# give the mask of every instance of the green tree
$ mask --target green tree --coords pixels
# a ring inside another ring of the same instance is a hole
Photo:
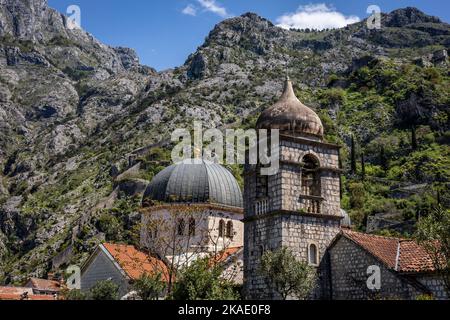
[[[122,228],[121,224],[117,218],[110,213],[106,213],[101,214],[96,223],[96,226],[99,231],[105,233],[106,240],[109,241],[115,241],[120,239],[120,233]]]
[[[356,160],[356,148],[354,136],[352,134],[351,141],[351,174],[356,174],[357,169]]]
[[[63,299],[65,300],[72,301],[87,300],[87,295],[80,290],[76,289],[71,290],[67,289],[65,290],[63,290],[61,294]]]
[[[423,245],[432,258],[435,269],[440,273],[444,281],[448,295],[450,295],[450,209],[445,209],[439,206],[439,207],[432,211],[428,216],[420,218],[420,219],[417,225],[417,231],[416,236],[419,243]]]
[[[284,300],[291,296],[293,296],[299,299],[306,299],[313,290],[316,283],[316,272],[314,268],[310,266],[305,262],[298,261],[290,249],[284,247],[275,251],[268,251],[263,254],[261,261],[260,273],[267,278],[269,284],[275,291],[279,293]]]
[[[362,181],[364,181],[366,176],[365,163],[365,156],[363,152],[361,152],[361,177]]]
[[[180,271],[176,282],[174,285],[171,297],[174,300],[239,300],[239,294],[231,282],[222,278],[223,269],[220,265],[211,263],[211,258],[203,258],[195,261],[189,266],[185,267]]]
[[[389,168],[389,159],[387,155],[386,156],[386,151],[384,146],[382,146],[380,147],[379,156],[379,160],[380,164],[382,167],[385,173],[386,173]]]
[[[166,288],[166,283],[163,281],[161,272],[156,274],[151,275],[144,273],[141,277],[134,282],[133,287],[134,289],[142,300],[157,300],[162,294]]]
[[[118,300],[119,296],[119,286],[112,281],[110,280],[104,280],[106,281],[101,281],[97,282],[95,286],[90,290],[90,298],[93,300]]]
[[[350,205],[352,209],[362,209],[364,205],[364,202],[366,198],[366,193],[364,184],[360,182],[350,182],[348,187],[350,196]]]

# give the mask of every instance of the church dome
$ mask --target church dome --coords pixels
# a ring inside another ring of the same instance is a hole
[[[241,190],[236,180],[230,171],[218,164],[197,159],[190,159],[168,167],[156,175],[147,187],[143,199],[143,203],[150,201],[159,201],[169,203],[207,203],[238,207],[243,208],[243,200]]]
[[[292,81],[288,78],[285,83],[284,87],[284,91],[280,99],[272,106],[263,111],[257,122],[257,129],[278,129],[281,131],[290,131],[298,134],[322,138],[324,131],[323,125],[318,115],[311,109],[303,104],[295,95],[293,88]]]

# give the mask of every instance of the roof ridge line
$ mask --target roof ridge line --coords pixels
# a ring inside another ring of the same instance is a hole
[[[401,242],[403,241],[399,240],[397,246],[397,250],[396,257],[395,266],[394,270],[397,271],[398,271],[400,256],[401,246]]]
[[[349,230],[345,232],[354,233],[375,237],[387,239],[401,241],[412,241],[412,240],[404,238],[397,237],[385,236],[379,235],[363,232],[356,231],[350,230]]]

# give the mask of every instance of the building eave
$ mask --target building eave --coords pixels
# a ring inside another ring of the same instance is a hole
[[[185,208],[187,207],[194,208],[198,207],[199,209],[220,210],[231,212],[244,215],[244,209],[239,207],[235,207],[218,204],[210,203],[201,204],[197,203],[190,204],[188,203],[163,203],[154,206],[144,207],[139,209],[140,212],[145,214],[160,210],[167,210],[179,208]]]

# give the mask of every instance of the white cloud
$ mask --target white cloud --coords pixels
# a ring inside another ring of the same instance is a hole
[[[296,12],[292,13],[287,13],[277,18],[276,21],[278,26],[287,29],[293,28],[298,29],[306,29],[306,28],[322,30],[328,28],[340,28],[353,23],[359,22],[360,18],[356,16],[346,16],[338,11],[334,8],[324,3],[318,4],[311,4],[304,6],[300,6]]]
[[[199,3],[204,9],[205,10],[216,14],[222,17],[223,18],[229,17],[229,15],[226,8],[219,4],[214,0],[197,0]]]
[[[197,9],[191,4],[190,4],[186,6],[182,11],[183,14],[187,15],[196,16],[197,12]]]

